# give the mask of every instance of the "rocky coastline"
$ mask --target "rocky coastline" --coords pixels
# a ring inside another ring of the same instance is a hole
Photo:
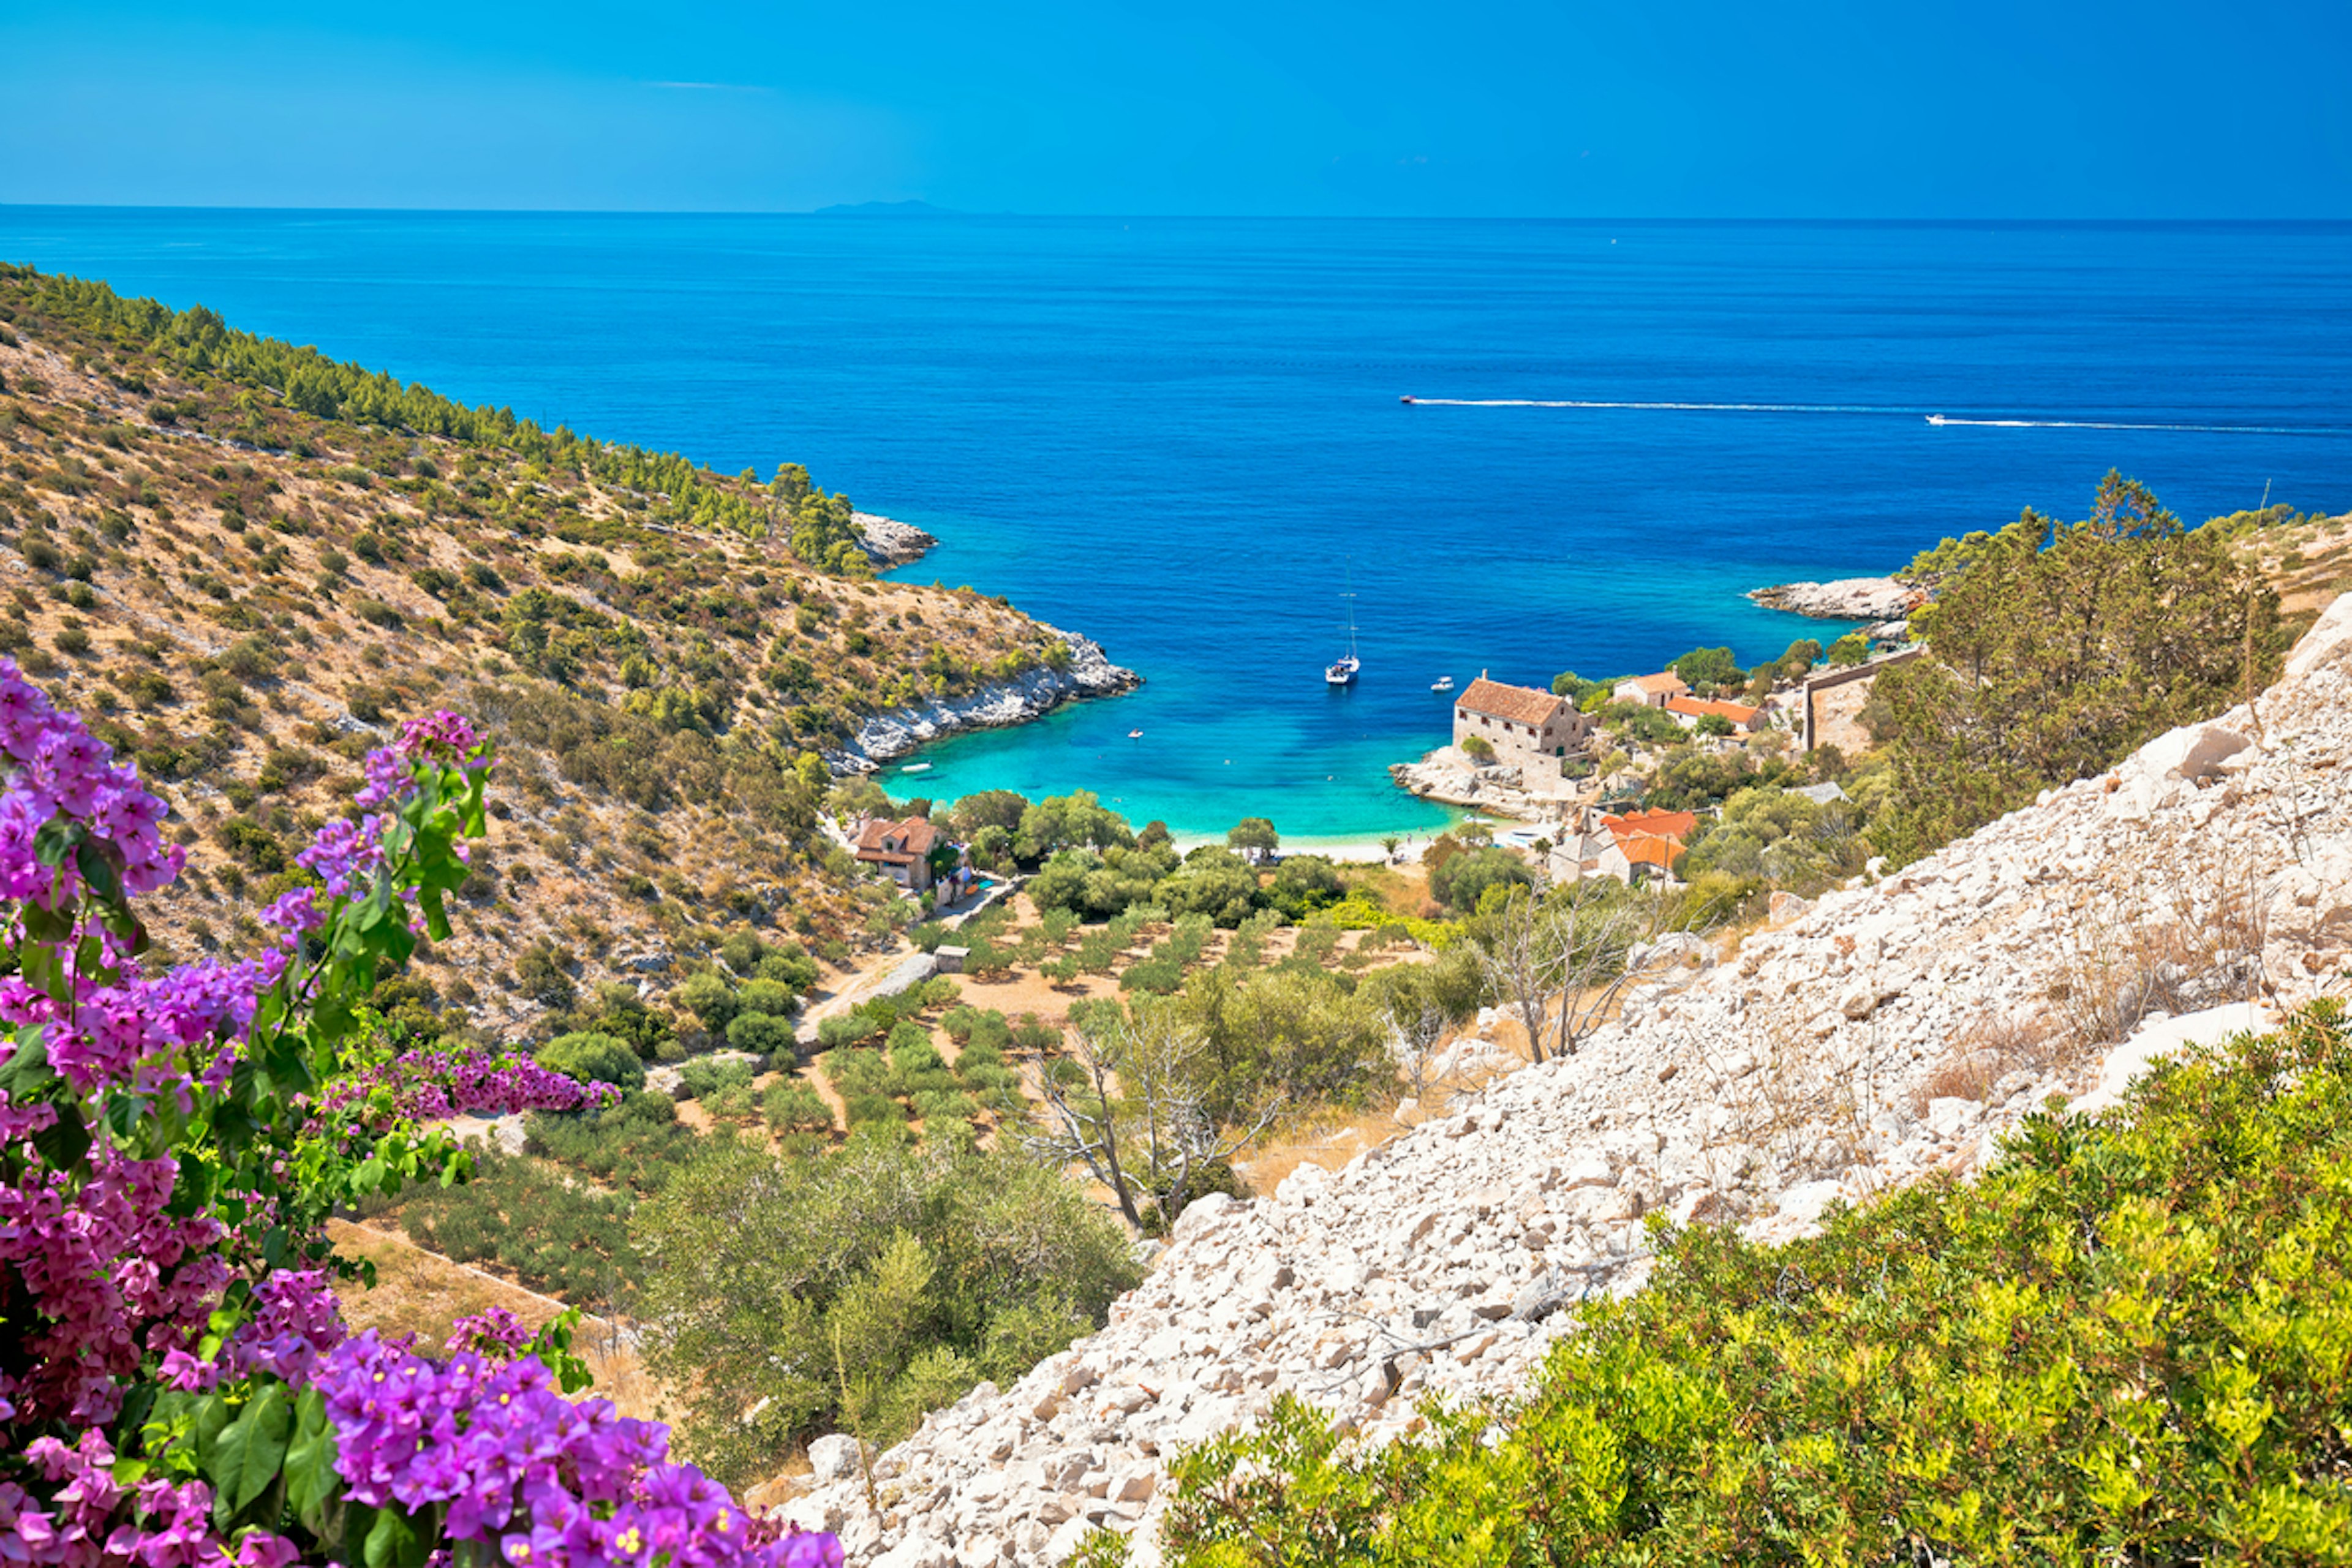
[[[1391,764],[1389,772],[1396,785],[1417,797],[1468,807],[1501,817],[1528,822],[1558,821],[1578,800],[1576,785],[1563,779],[1555,794],[1538,794],[1526,789],[1517,769],[1478,766],[1449,745],[1432,752],[1417,762]]]
[[[1111,663],[1099,645],[1089,638],[1049,627],[1071,654],[1064,666],[1038,665],[1010,679],[993,682],[969,693],[870,716],[845,746],[824,753],[835,773],[868,773],[935,740],[964,731],[1011,726],[1034,720],[1070,700],[1121,694],[1143,683],[1138,672]]]
[[[917,527],[878,514],[853,511],[851,521],[857,532],[858,546],[877,569],[903,565],[919,559],[938,544],[936,537]]]
[[[1815,618],[1880,622],[1904,618],[1920,598],[1920,590],[1893,578],[1881,576],[1819,582],[1801,582],[1761,587],[1748,592],[1745,596],[1762,606]]]

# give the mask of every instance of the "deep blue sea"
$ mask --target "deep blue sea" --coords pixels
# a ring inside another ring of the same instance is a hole
[[[2139,477],[2191,521],[2272,499],[2306,509],[2352,505],[2352,225],[1912,225],[355,214],[0,207],[0,257],[226,313],[235,323],[594,435],[681,450],[727,471],[796,459],[860,505],[920,524],[943,544],[906,576],[974,585],[1099,641],[1149,679],[1138,694],[930,749],[929,772],[885,776],[899,794],[1093,788],[1133,817],[1198,833],[1262,812],[1293,837],[1427,828],[1440,814],[1395,792],[1384,769],[1444,739],[1448,705],[1427,688],[1439,674],[1528,681],[1647,669],[1694,646],[1727,643],[1750,661],[1822,626],[1748,605],[1741,591],[1766,583],[1886,571],[1945,534],[2003,523],[2026,505],[2078,517],[2108,467]],[[1350,580],[1366,672],[1353,690],[1326,689]],[[1428,398],[1769,405],[1743,407],[1405,406],[1401,394]],[[2026,423],[1929,426],[1927,414]]]

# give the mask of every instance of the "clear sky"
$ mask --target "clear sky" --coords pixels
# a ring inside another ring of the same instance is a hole
[[[1046,213],[1901,217],[2352,217],[2352,0],[1617,0],[1531,5],[1514,0],[1212,0],[1140,6],[1103,0],[777,3],[397,0],[365,6],[287,0],[0,0],[0,203],[796,211],[828,203],[919,198],[961,210]]]

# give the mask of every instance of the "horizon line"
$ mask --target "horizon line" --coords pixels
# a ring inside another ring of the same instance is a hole
[[[0,210],[96,213],[231,213],[349,216],[594,217],[864,217],[910,221],[948,218],[1083,221],[1368,222],[1559,224],[1564,225],[1904,226],[2352,226],[2352,213],[2340,216],[2040,216],[1989,215],[1933,216],[1849,216],[1528,215],[1405,213],[1264,213],[978,210],[940,206],[915,197],[893,201],[877,198],[811,207],[625,207],[260,205],[236,203],[67,203],[0,200]],[[860,207],[885,208],[920,205],[919,213],[857,212]]]

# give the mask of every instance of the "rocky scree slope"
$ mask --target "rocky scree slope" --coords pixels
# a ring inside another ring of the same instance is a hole
[[[1556,1309],[1589,1291],[1632,1291],[1645,1277],[1643,1215],[1662,1208],[1683,1223],[1738,1225],[1772,1239],[1811,1227],[1828,1203],[1985,1162],[1998,1135],[2050,1095],[2078,1097],[2162,1038],[2213,1037],[2333,985],[2352,957],[2352,597],[2337,600],[2291,656],[2280,683],[2252,705],[2158,739],[2108,773],[2067,786],[1873,887],[1837,891],[1719,962],[1657,971],[1579,1055],[1507,1075],[1468,1108],[1361,1155],[1336,1174],[1301,1166],[1267,1199],[1208,1199],[1189,1208],[1149,1280],[1113,1307],[1109,1324],[1003,1391],[983,1385],[875,1462],[875,1512],[845,1439],[818,1445],[818,1482],[783,1511],[840,1530],[854,1557],[894,1568],[1058,1562],[1093,1524],[1134,1531],[1146,1562],[1163,1458],[1255,1415],[1286,1389],[1376,1438],[1412,1427],[1423,1394],[1470,1401],[1519,1391],[1568,1317]]]

